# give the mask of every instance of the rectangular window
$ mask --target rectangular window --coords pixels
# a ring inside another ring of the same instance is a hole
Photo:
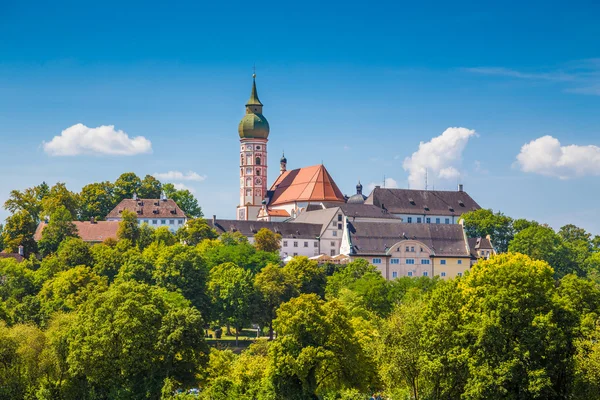
[[[337,225],[337,221],[332,221],[332,227],[336,227]]]
[[[413,272],[411,271],[410,271],[406,274],[410,277],[414,276],[413,275]]]
[[[293,247],[298,247],[298,242],[296,241],[293,242]]]
[[[440,260],[440,264],[442,265],[446,265],[446,260]]]
[[[436,218],[436,224],[439,224],[440,222],[440,218]]]
[[[422,222],[422,218],[421,217],[417,217],[417,223],[421,223]]]
[[[431,223],[431,218],[429,217],[426,218],[426,223]]]
[[[428,276],[428,272],[426,271],[424,271],[423,274],[423,276],[427,277]]]
[[[342,220],[342,215],[340,214],[338,214],[338,222],[341,222]]]
[[[414,246],[411,246],[410,251],[412,252],[416,251],[415,250]]]
[[[294,254],[293,252],[293,256],[298,256],[298,253],[295,252]]]
[[[169,220],[169,224],[172,225],[174,225],[175,221],[173,220]]]
[[[331,250],[330,251],[330,256],[335,256],[336,254],[335,255],[336,251],[333,249]]]
[[[308,247],[308,243],[306,240],[304,243],[304,247],[307,248]]]
[[[182,225],[184,221],[180,219],[179,221],[178,219],[178,224],[181,225]]]
[[[317,248],[318,246],[318,242],[315,241],[314,243],[314,247]]]
[[[426,265],[430,264],[430,260],[428,259],[421,259],[421,264],[425,264]]]
[[[457,260],[458,265],[459,264],[462,264],[462,260]]]
[[[406,246],[405,251],[408,252],[410,251],[410,247],[408,246]]]
[[[287,247],[288,246],[288,242],[287,241],[283,241],[283,245],[282,243],[283,247]]]
[[[392,273],[392,278],[397,278],[397,273],[398,272],[394,271]]]
[[[161,224],[164,225],[166,224],[166,220],[161,220]]]
[[[338,229],[342,229],[342,224],[338,224]]]
[[[336,242],[332,241],[330,243],[331,247],[335,247],[336,246]]]
[[[337,237],[337,231],[333,231],[332,234],[334,237]]]
[[[463,273],[459,272],[458,271],[457,276],[461,277],[463,275],[461,274]]]
[[[412,223],[412,217],[407,217],[407,223]]]
[[[445,219],[445,224],[450,224],[450,219],[448,218]]]
[[[392,258],[391,260],[391,264],[398,264],[400,263],[400,259],[396,258]]]
[[[152,224],[155,225],[157,224],[157,220],[152,220]]]
[[[372,261],[373,264],[381,264],[382,261],[381,258],[373,258]]]
[[[406,263],[407,265],[411,265],[415,264],[415,260],[413,259],[406,259]]]
[[[445,272],[441,272],[441,277],[445,277],[446,275],[446,273]]]

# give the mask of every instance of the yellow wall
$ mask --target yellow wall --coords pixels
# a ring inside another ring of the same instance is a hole
[[[433,276],[439,276],[443,279],[448,279],[455,278],[459,273],[464,275],[465,272],[469,270],[470,266],[470,257],[453,258],[443,257],[432,257],[433,269]],[[442,260],[445,260],[445,265],[441,264]],[[445,276],[442,275],[444,272]]]

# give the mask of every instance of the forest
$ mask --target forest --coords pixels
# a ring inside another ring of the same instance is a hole
[[[283,266],[278,254],[280,237],[268,230],[258,231],[253,244],[237,232],[218,235],[208,226],[194,197],[148,177],[142,180],[131,174],[123,174],[117,181],[91,184],[78,193],[70,192],[64,184],[44,185],[12,192],[4,207],[11,213],[2,230],[2,245],[8,253],[23,245],[27,260],[0,259],[0,399],[203,399],[280,400],[326,399],[600,399],[600,238],[570,224],[556,231],[538,222],[512,218],[490,210],[479,210],[463,215],[468,235],[475,237],[490,235],[500,254],[478,262],[464,276],[449,280],[425,277],[385,280],[377,269],[362,259],[343,265],[323,264],[299,256]],[[117,239],[90,246],[78,238],[71,220],[103,217],[119,201],[136,193],[141,197],[154,197],[165,190],[194,218],[175,233],[138,224],[134,213],[124,213]],[[36,225],[47,216],[51,216],[39,244],[32,240]]]

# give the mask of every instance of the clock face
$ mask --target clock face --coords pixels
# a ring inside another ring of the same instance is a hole
[[[246,150],[252,150],[252,146],[250,145],[246,145]]]

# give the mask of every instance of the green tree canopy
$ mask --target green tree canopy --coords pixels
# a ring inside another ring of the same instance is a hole
[[[61,243],[68,237],[78,237],[77,229],[75,225],[72,221],[72,215],[65,207],[61,205],[53,212],[49,222],[42,232],[42,238],[38,243],[38,247],[42,256],[45,256],[53,253],[57,251]]]
[[[270,230],[265,228],[261,228],[254,236],[254,243],[257,249],[262,251],[271,252],[279,252],[281,245],[280,243],[281,239],[281,235],[275,233]]]

